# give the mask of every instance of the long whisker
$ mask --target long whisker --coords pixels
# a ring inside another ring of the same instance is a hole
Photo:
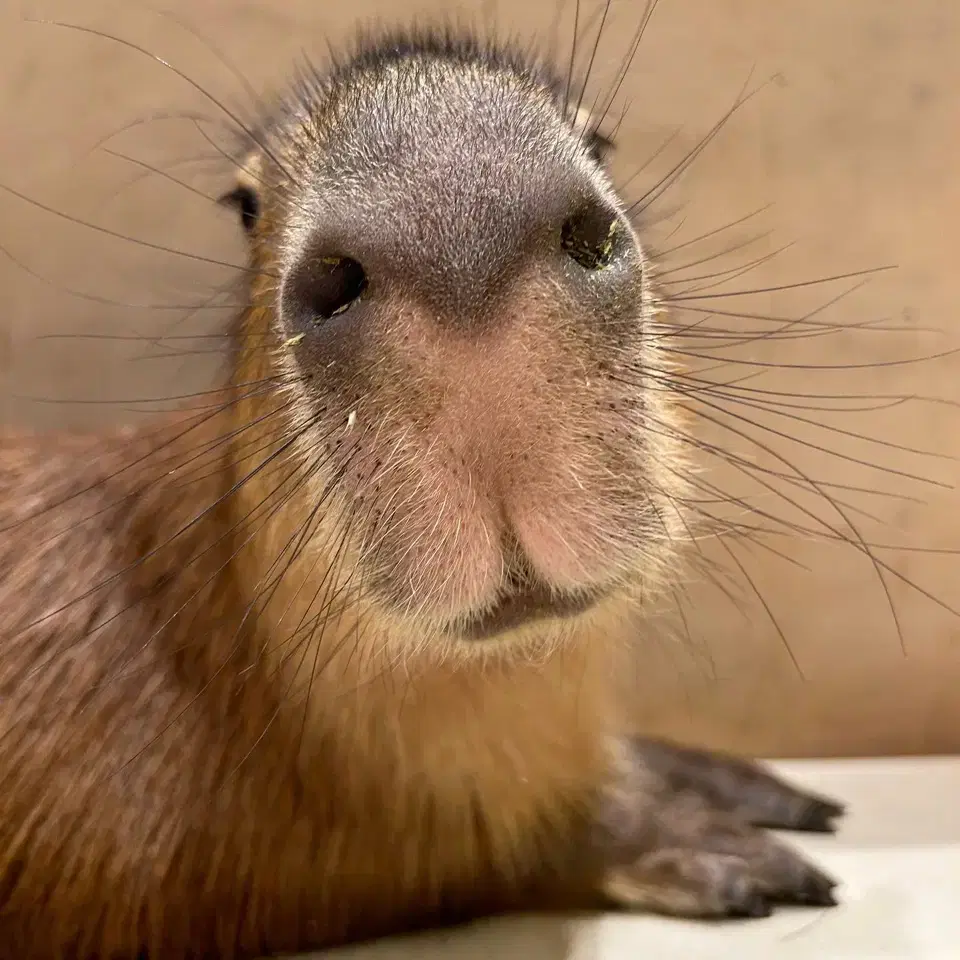
[[[242,121],[238,115],[187,74],[163,58],[134,42],[87,26],[50,19],[26,18],[26,22],[46,25],[88,34],[120,45],[140,53],[163,66],[189,85],[215,106],[264,152],[289,179],[294,180],[283,163],[270,149],[268,145],[261,142],[249,127]]]

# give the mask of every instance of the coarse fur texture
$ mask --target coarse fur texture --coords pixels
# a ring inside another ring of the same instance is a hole
[[[609,694],[612,657],[627,614],[667,583],[685,533],[678,408],[643,375],[671,368],[659,337],[650,265],[598,158],[605,144],[580,122],[562,82],[522,53],[461,36],[427,32],[374,37],[324,74],[307,73],[252,137],[232,196],[250,236],[249,306],[235,322],[229,382],[220,391],[148,428],[106,436],[4,437],[0,444],[0,779],[0,957],[247,956],[309,949],[507,910],[622,905],[696,916],[764,913],[775,900],[830,904],[833,882],[758,827],[829,828],[840,807],[782,784],[753,765],[642,740],[626,740]]]

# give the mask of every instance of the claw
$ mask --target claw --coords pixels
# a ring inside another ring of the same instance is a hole
[[[844,805],[832,801],[812,798],[807,805],[803,812],[798,818],[795,829],[799,831],[822,833],[834,833],[838,827],[834,821],[846,813]]]
[[[794,898],[796,902],[811,906],[828,907],[838,906],[838,902],[834,891],[837,885],[835,881],[821,874],[822,875],[812,875],[808,877]]]
[[[745,899],[738,903],[730,904],[727,911],[727,916],[731,918],[747,918],[751,919],[764,918],[772,915],[773,907],[770,899],[753,890]]]

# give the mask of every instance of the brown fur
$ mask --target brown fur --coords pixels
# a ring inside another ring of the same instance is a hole
[[[446,914],[509,906],[562,849],[572,824],[584,818],[603,773],[604,687],[589,647],[567,649],[544,662],[496,664],[480,671],[435,668],[411,689],[394,676],[352,688],[339,670],[337,696],[317,691],[324,721],[305,720],[302,702],[290,697],[254,626],[241,627],[259,541],[229,560],[242,539],[227,508],[213,511],[171,544],[163,541],[224,492],[230,475],[224,453],[204,459],[205,480],[156,484],[152,455],[170,433],[182,435],[162,452],[175,464],[195,456],[202,427],[187,431],[182,421],[150,436],[95,437],[29,445],[20,437],[3,446],[1,574],[5,639],[0,678],[0,843],[3,883],[0,942],[20,956],[47,955],[78,937],[82,955],[133,955],[141,943],[163,955],[187,945],[214,945],[222,953],[291,950],[439,919]],[[48,515],[29,516],[66,497],[55,514],[70,532],[52,537]]]
[[[661,578],[678,536],[678,487],[658,465],[677,454],[667,431],[643,428],[673,415],[660,392],[638,392],[637,369],[668,361],[637,331],[654,317],[638,245],[617,296],[592,303],[535,258],[554,249],[536,246],[524,268],[471,297],[495,251],[528,237],[526,220],[501,245],[490,240],[462,282],[436,285],[456,258],[406,242],[396,260],[370,245],[363,261],[383,267],[368,310],[300,337],[288,324],[282,290],[312,239],[309,198],[332,126],[347,151],[360,99],[397,93],[412,62],[425,89],[478,91],[507,111],[477,120],[478,132],[560,137],[563,117],[531,76],[490,58],[432,51],[314,89],[311,111],[267,132],[243,179],[264,203],[253,244],[251,304],[236,323],[229,384],[198,406],[142,430],[85,437],[6,437],[0,458],[0,957],[246,955],[308,949],[503,910],[621,903],[696,915],[759,911],[769,897],[828,903],[831,881],[751,825],[824,826],[838,808],[795,791],[749,765],[614,737],[623,728],[609,697],[610,654],[625,615]],[[503,593],[545,579],[556,594],[603,587],[601,600],[580,616],[533,622],[480,646],[457,639],[456,626],[494,606]],[[493,153],[492,183],[519,203],[535,167]],[[567,132],[571,191],[608,188],[601,172]],[[484,184],[465,174],[453,209]],[[392,268],[424,281],[394,290]],[[456,143],[421,154],[432,163]],[[376,233],[351,236],[353,252]]]

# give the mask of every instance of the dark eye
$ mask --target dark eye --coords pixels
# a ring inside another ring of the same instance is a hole
[[[561,232],[561,246],[568,256],[585,269],[590,270],[600,270],[610,265],[624,241],[625,229],[621,219],[614,213],[599,208],[588,212],[579,214],[568,219],[563,225]]]
[[[244,231],[251,232],[254,228],[260,216],[260,200],[255,191],[246,186],[238,186],[234,190],[220,198],[220,202],[233,207],[239,211]]]

